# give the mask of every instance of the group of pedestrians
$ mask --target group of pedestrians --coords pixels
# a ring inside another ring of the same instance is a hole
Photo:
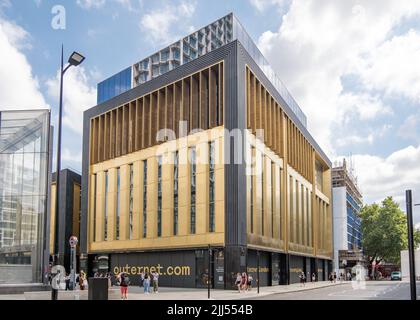
[[[75,277],[75,283],[73,288],[70,288],[71,277],[69,273],[66,273],[64,278],[65,282],[65,289],[66,291],[71,290],[75,290],[76,288],[76,284],[78,284],[80,290],[86,290],[88,289],[88,285],[87,276],[85,272],[81,270],[80,274],[76,274]]]
[[[140,287],[144,287],[144,294],[150,294],[151,292],[158,293],[159,283],[159,273],[155,272],[147,273],[140,273]],[[128,288],[131,283],[129,278],[127,274],[122,272],[116,276],[117,284],[120,288],[121,294],[121,300],[127,300]],[[153,292],[152,290],[153,287]]]
[[[143,273],[143,271],[140,275],[140,287],[144,287],[144,294],[150,294],[151,290],[150,286],[152,285],[153,291],[153,293],[158,293],[159,281],[159,272]]]
[[[245,272],[242,273],[242,274],[238,272],[236,276],[235,285],[237,288],[239,293],[249,291],[252,289],[253,279],[252,275],[249,275]]]
[[[328,278],[331,283],[336,283],[337,279],[337,273],[335,272],[330,272],[330,273]]]
[[[332,283],[336,283],[337,281],[337,279],[341,282],[345,280],[350,281],[351,281],[352,277],[351,273],[349,271],[346,276],[341,272],[338,277],[336,272],[331,272],[329,275],[328,280]]]
[[[300,272],[302,273],[299,273],[299,278],[301,286],[305,286],[308,279],[309,278],[311,282],[315,282],[317,281],[317,277],[315,273],[311,273],[313,274],[311,276],[309,272],[308,271],[307,276],[306,276],[304,272]]]
[[[351,281],[352,277],[351,273],[349,271],[346,276],[342,272],[338,277],[336,272],[330,272],[328,276],[328,280],[332,283],[336,283],[338,281],[337,280],[341,282],[345,280],[350,281]],[[300,272],[299,275],[299,279],[302,286],[305,286],[305,284],[307,281],[309,277],[309,271],[307,277],[304,272]],[[311,280],[311,282],[315,282],[317,281],[317,277],[315,273],[312,273]]]

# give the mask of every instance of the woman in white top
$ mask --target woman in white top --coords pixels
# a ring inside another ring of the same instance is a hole
[[[237,286],[239,294],[242,291],[240,290],[241,288],[242,277],[240,273],[237,273],[236,278],[235,285]]]

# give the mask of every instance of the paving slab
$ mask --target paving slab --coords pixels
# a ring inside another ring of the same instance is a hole
[[[210,293],[211,300],[243,300],[275,294],[287,293],[312,290],[344,284],[350,282],[338,282],[334,283],[323,281],[322,282],[306,283],[304,287],[300,284],[294,284],[281,286],[261,287],[259,294],[256,287],[251,289],[252,290],[239,292],[235,290],[228,290],[212,289]],[[208,300],[208,293],[207,289],[188,288],[178,288],[160,287],[158,293],[145,294],[143,287],[129,287],[128,294],[128,300]],[[37,292],[25,292],[24,294],[6,295],[0,295],[0,300],[51,300],[51,291],[39,291]],[[73,291],[59,291],[58,300],[88,300],[88,290],[77,290]],[[121,300],[119,288],[115,286],[109,289],[109,300]]]

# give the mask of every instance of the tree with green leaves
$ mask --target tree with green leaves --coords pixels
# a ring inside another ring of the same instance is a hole
[[[369,259],[369,268],[370,270],[374,261],[376,265],[383,261],[396,264],[400,264],[400,251],[408,249],[407,224],[407,218],[405,214],[400,208],[398,204],[394,201],[392,197],[387,197],[381,205],[375,204],[364,206],[359,214],[361,220],[362,242],[364,253]],[[420,243],[420,230],[415,230],[414,242],[416,248]]]

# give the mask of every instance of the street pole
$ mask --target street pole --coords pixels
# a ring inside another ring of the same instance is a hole
[[[407,189],[406,194],[406,200],[407,216],[408,238],[408,251],[409,259],[410,281],[410,286],[411,300],[417,300],[416,285],[416,279],[414,254],[414,243],[413,228],[412,205],[412,191]]]
[[[61,146],[62,108],[63,93],[64,59],[64,49],[62,44],[61,57],[60,80],[60,91],[59,104],[58,127],[57,149],[56,166],[56,183],[55,216],[54,241],[54,257],[53,264],[58,266],[59,262],[58,260],[59,258],[59,241],[58,237],[59,233],[59,198],[60,182],[61,160]],[[52,300],[58,300],[58,288],[52,287]]]
[[[208,277],[207,281],[208,287],[208,299],[210,299],[210,294],[211,278],[211,247],[209,243],[208,248]]]
[[[74,290],[72,289],[75,288],[75,284],[74,269],[74,248],[72,247],[69,249],[71,250],[70,257],[70,290]]]
[[[260,271],[259,273],[260,267],[260,253],[258,249],[257,252],[257,292],[259,295],[260,291]]]
[[[76,248],[78,241],[77,237],[73,236],[71,236],[69,240],[69,243],[71,251],[71,255],[70,260],[71,258],[70,265],[70,281],[71,287],[70,285],[70,290],[75,290],[76,286],[75,276],[76,270]]]
[[[58,237],[59,231],[59,200],[60,182],[61,160],[61,144],[62,122],[62,109],[63,93],[64,59],[64,50],[62,45],[61,57],[60,80],[60,91],[59,104],[58,127],[57,145],[56,168],[56,190],[55,213],[55,219],[54,242],[54,257],[55,255],[54,264],[58,264],[59,248],[58,249],[59,243]]]
[[[58,239],[59,231],[59,215],[60,183],[61,161],[61,144],[62,128],[63,94],[63,80],[65,72],[72,66],[77,66],[81,64],[85,59],[85,57],[77,52],[73,52],[70,57],[68,61],[68,65],[64,68],[64,47],[62,44],[61,56],[60,79],[60,92],[59,103],[58,126],[58,136],[57,140],[56,177],[56,188],[55,211],[54,244],[54,254],[53,265],[60,265],[62,261],[59,261],[60,258],[59,253],[59,237]],[[58,296],[58,289],[53,287],[52,292],[52,300],[57,300]]]

